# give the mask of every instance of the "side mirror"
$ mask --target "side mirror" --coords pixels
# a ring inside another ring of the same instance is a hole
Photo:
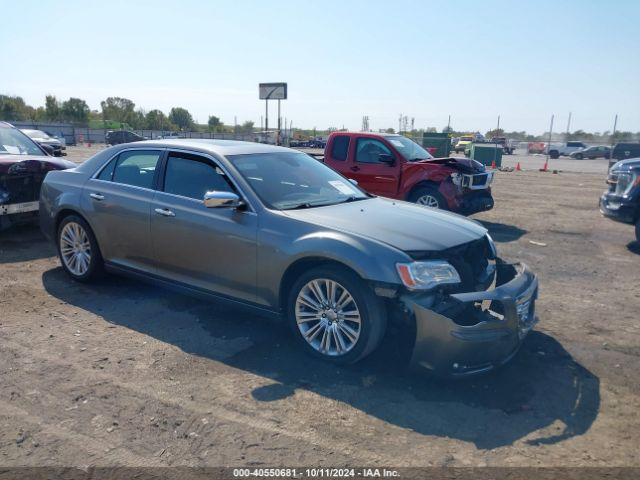
[[[379,154],[378,159],[380,163],[383,163],[388,165],[389,166],[393,166],[395,163],[395,158],[390,154]]]
[[[205,193],[203,201],[204,205],[208,208],[237,208],[245,204],[244,203],[237,194],[231,192],[217,191],[209,191]]]
[[[351,183],[356,186],[358,185],[358,182],[354,179],[348,179],[350,183]]]
[[[42,149],[45,150],[48,155],[53,156],[54,156],[54,149],[52,146],[45,144],[39,144]]]

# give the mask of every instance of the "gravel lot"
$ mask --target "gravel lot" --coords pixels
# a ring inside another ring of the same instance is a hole
[[[439,381],[425,376],[405,374],[400,363],[390,361],[392,346],[388,346],[360,364],[349,368],[331,367],[299,352],[282,325],[127,279],[110,277],[95,286],[74,283],[63,274],[52,248],[33,227],[25,227],[0,233],[0,465],[99,465],[104,466],[226,465],[507,466],[640,466],[640,383],[640,341],[638,272],[640,245],[632,241],[633,228],[606,220],[597,212],[597,199],[604,187],[605,166],[599,174],[521,172],[498,173],[495,185],[496,208],[475,217],[489,228],[503,257],[525,261],[539,274],[541,287],[538,311],[541,322],[511,364],[492,375],[463,381]],[[69,158],[81,158],[95,148],[71,147]]]

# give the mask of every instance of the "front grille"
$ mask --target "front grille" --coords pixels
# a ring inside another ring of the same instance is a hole
[[[40,173],[27,173],[23,174],[12,174],[0,175],[0,189],[4,191],[8,194],[8,199],[3,203],[21,203],[34,201],[38,200],[41,186],[45,175]]]

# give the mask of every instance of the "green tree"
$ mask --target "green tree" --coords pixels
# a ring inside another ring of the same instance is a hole
[[[0,95],[0,119],[5,120],[25,120],[30,118],[30,109],[33,110],[33,108],[26,105],[22,97],[16,96]]]
[[[174,124],[181,130],[186,130],[191,129],[195,126],[193,118],[189,112],[185,109],[181,107],[175,107],[171,109],[168,117],[170,121]]]
[[[168,119],[164,113],[161,110],[155,109],[148,112],[145,117],[145,122],[146,128],[156,130],[172,130],[176,128]]]
[[[393,128],[387,128],[386,131],[386,133],[393,134],[395,133],[395,129]]]
[[[220,131],[220,130],[223,125],[219,117],[217,117],[213,115],[210,115],[208,119],[208,127],[210,131],[215,131],[213,132]]]
[[[60,109],[60,115],[64,120],[80,124],[86,124],[88,120],[90,110],[86,102],[81,99],[72,97],[63,102]]]
[[[135,103],[129,99],[118,97],[108,97],[107,99],[101,102],[103,120],[109,120],[132,125],[137,122],[136,121]]]
[[[252,121],[246,121],[239,127],[240,132],[245,133],[252,133],[254,129],[254,122]]]
[[[59,120],[60,116],[60,105],[55,96],[51,95],[47,95],[45,98],[45,118],[52,121]]]
[[[493,129],[487,132],[486,133],[486,138],[491,139],[489,138],[496,137],[500,137],[505,136],[505,133],[503,129],[499,128],[497,129]]]

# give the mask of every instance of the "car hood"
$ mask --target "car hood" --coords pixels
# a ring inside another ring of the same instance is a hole
[[[77,165],[72,162],[55,157],[46,156],[18,155],[0,155],[0,174],[5,174],[11,171],[26,171],[33,172],[37,171],[62,170],[76,167]]]
[[[626,171],[640,169],[640,158],[631,158],[616,162],[611,168],[611,171]]]
[[[424,165],[429,165],[440,164],[454,169],[463,173],[473,174],[485,172],[486,168],[483,164],[473,159],[453,157],[446,157],[444,158],[435,158],[417,161],[418,162],[407,162],[405,166]]]
[[[437,252],[481,238],[487,233],[486,229],[477,223],[458,215],[405,202],[385,199],[376,197],[371,199],[335,205],[298,210],[283,211],[289,217],[326,228],[363,236],[385,243],[403,251],[428,251]]]

